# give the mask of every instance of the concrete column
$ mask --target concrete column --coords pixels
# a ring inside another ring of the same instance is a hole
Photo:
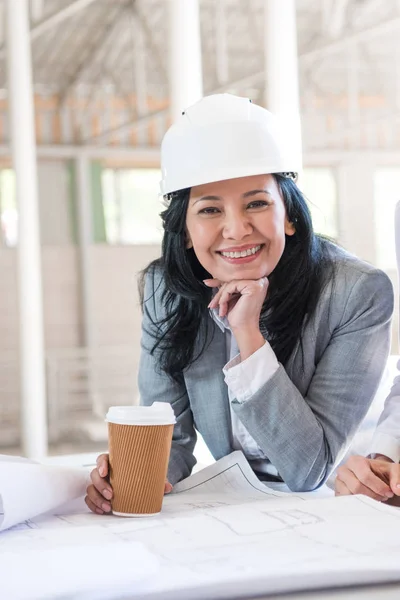
[[[296,153],[301,157],[302,146],[301,137],[300,109],[298,75],[298,61],[295,0],[265,0],[265,40],[266,90],[266,107],[272,112],[280,117]]]
[[[43,18],[44,8],[44,0],[30,0],[31,14],[31,18],[34,23],[38,22],[39,21]]]
[[[350,44],[347,50],[347,84],[348,106],[348,118],[349,128],[351,132],[349,142],[350,148],[355,149],[360,147],[360,131],[359,127],[361,117],[359,101],[360,94],[359,81],[359,70],[360,64],[358,46],[357,44]]]
[[[203,94],[202,73],[199,4],[198,0],[168,0],[169,18],[169,75],[171,104],[170,109],[171,118],[174,122],[187,107],[201,98]]]
[[[11,134],[13,165],[16,175],[16,191],[19,216],[18,273],[20,324],[20,357],[22,404],[21,426],[23,451],[26,456],[40,458],[47,454],[47,435],[43,312],[38,200],[38,188],[35,137],[34,110],[29,29],[29,9],[28,0],[7,0],[7,48]]]
[[[90,256],[90,250],[93,238],[91,204],[91,183],[90,162],[86,156],[81,155],[76,158],[76,186],[77,198],[79,261],[80,273],[81,306],[82,324],[83,322],[81,337],[82,345],[89,349],[93,346],[92,305],[91,297],[92,291]]]
[[[227,83],[229,76],[229,67],[227,41],[227,23],[226,10],[227,12],[226,0],[218,0],[215,4],[215,25],[216,29],[215,33],[216,55],[216,66],[217,80],[219,85],[223,85]]]
[[[149,112],[148,105],[148,92],[146,67],[144,57],[146,52],[143,26],[137,19],[136,24],[136,30],[134,48],[134,77],[136,96],[136,109],[138,118],[142,117]],[[146,127],[139,127],[137,131],[137,138],[139,146],[148,144],[148,133]]]

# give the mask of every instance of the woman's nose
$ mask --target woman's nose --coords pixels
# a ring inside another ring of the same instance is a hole
[[[252,233],[253,227],[247,215],[234,213],[236,214],[226,215],[224,223],[223,232],[223,237],[227,239],[233,239],[238,241]]]

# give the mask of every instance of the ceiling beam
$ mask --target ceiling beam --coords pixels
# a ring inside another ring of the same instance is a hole
[[[147,125],[153,119],[159,117],[164,117],[168,115],[169,108],[158,110],[141,116],[136,119],[130,119],[116,127],[108,130],[96,136],[92,136],[81,141],[83,144],[92,143],[97,143],[102,142],[114,134],[121,134],[130,129]],[[258,81],[262,80],[265,76],[265,69],[262,70],[245,77],[229,82],[206,93],[211,94],[222,93],[230,90],[241,89],[253,86]]]
[[[130,119],[116,127],[108,130],[96,136],[92,136],[83,140],[82,139],[82,144],[94,143],[98,143],[106,141],[110,137],[115,134],[122,134],[129,130],[131,130],[148,125],[153,119],[160,117],[165,117],[169,115],[169,107],[152,112],[134,119]]]
[[[309,63],[329,55],[340,51],[344,49],[348,46],[355,43],[366,42],[372,39],[395,32],[400,28],[400,17],[396,17],[396,18],[385,21],[375,26],[350,34],[323,46],[299,55],[299,61],[303,63]]]
[[[127,5],[124,5],[109,18],[97,34],[95,41],[91,45],[87,45],[74,71],[66,79],[65,83],[59,92],[59,105],[63,107],[70,91],[78,82],[83,72],[93,63],[104,48],[106,48],[111,39],[114,35],[119,27],[123,18],[125,17],[127,9]]]
[[[345,24],[347,8],[348,8],[349,0],[335,0],[331,6],[331,11],[327,25],[327,32],[331,38],[337,38],[343,31]]]
[[[330,20],[332,12],[332,8],[333,0],[322,0],[321,7],[321,27],[322,31],[324,34],[328,31],[329,27]]]
[[[339,51],[347,49],[349,45],[367,41],[388,33],[397,31],[400,27],[400,18],[396,18],[384,22],[377,25],[350,35],[315,49],[299,55],[299,63],[308,65],[315,60]],[[168,109],[163,109],[139,117],[133,120],[129,120],[114,128],[100,134],[99,136],[87,138],[83,143],[98,143],[108,139],[111,135],[124,132],[129,129],[146,125],[154,118],[168,115]],[[216,93],[220,93],[232,90],[241,90],[255,86],[265,78],[265,70],[263,69],[235,80],[226,83],[213,90],[207,90],[207,94]]]
[[[327,133],[322,140],[325,145],[331,143],[338,143],[346,137],[351,137],[357,135],[357,136],[364,131],[388,123],[394,127],[396,123],[400,120],[400,112],[395,110],[394,112],[378,116],[369,120],[361,121],[355,124],[348,124],[335,131]],[[365,151],[369,151],[369,149]]]
[[[154,41],[154,37],[152,29],[147,20],[146,16],[142,11],[138,3],[136,1],[132,7],[133,13],[138,23],[142,29],[147,47],[151,50],[154,59],[159,69],[160,73],[164,78],[167,82],[167,68],[165,58],[165,52],[161,53],[160,49]]]
[[[96,0],[75,0],[63,8],[46,18],[42,21],[32,26],[30,30],[30,39],[32,42],[48,31],[65,20],[75,15],[79,11],[87,7]],[[0,58],[4,58],[5,54],[5,45],[3,44],[0,48]]]

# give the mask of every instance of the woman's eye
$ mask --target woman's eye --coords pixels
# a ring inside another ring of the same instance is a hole
[[[258,208],[268,206],[270,205],[267,201],[263,200],[256,200],[254,201],[253,201],[247,205],[247,208]]]
[[[199,211],[199,214],[216,214],[220,212],[218,208],[214,207],[206,207],[208,208],[204,208]]]

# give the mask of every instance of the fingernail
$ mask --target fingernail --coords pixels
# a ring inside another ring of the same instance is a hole
[[[396,488],[399,488],[400,490],[400,484],[398,484],[397,483]]]
[[[387,492],[385,495],[388,499],[393,498],[394,494],[391,492]]]
[[[111,508],[110,504],[106,503],[102,503],[102,509],[106,512],[108,512],[112,509]]]
[[[108,489],[104,489],[102,492],[103,496],[108,499],[110,500],[112,497],[112,492]]]
[[[104,477],[105,475],[105,471],[104,466],[100,466],[98,470],[99,470],[99,473],[101,477]]]

